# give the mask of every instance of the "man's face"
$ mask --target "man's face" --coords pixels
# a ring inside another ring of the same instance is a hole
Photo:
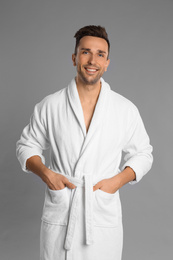
[[[98,37],[88,36],[84,36],[80,41],[79,45],[77,49],[77,54],[72,54],[73,65],[77,67],[77,75],[78,81],[79,79],[81,83],[89,85],[93,85],[97,83],[107,69],[108,66],[110,61],[111,60],[107,59],[108,55],[108,46],[107,41],[103,39]]]

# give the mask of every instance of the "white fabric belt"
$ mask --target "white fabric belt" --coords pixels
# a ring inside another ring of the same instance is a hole
[[[76,186],[74,193],[74,195],[71,202],[71,206],[70,210],[68,223],[67,230],[64,247],[66,250],[70,250],[71,248],[72,243],[74,235],[76,221],[77,219],[77,212],[79,193],[79,188],[81,187],[85,187],[85,219],[86,239],[86,244],[89,245],[93,243],[93,198],[92,200],[93,192],[93,188],[92,175],[87,174],[83,176],[83,179],[79,179],[77,178],[64,175],[68,180]]]

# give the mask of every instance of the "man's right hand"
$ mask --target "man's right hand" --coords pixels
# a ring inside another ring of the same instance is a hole
[[[51,170],[47,168],[47,170],[45,174],[43,175],[42,179],[48,186],[51,190],[60,190],[64,188],[66,187],[64,186],[66,186],[71,189],[73,189],[77,187],[69,181],[66,177],[60,174],[56,173]]]
[[[54,172],[45,166],[42,162],[40,157],[36,155],[37,156],[33,156],[26,160],[26,168],[30,171],[31,171],[37,175],[47,184],[50,189],[55,190],[60,190],[66,187],[65,186],[69,187],[67,188],[73,189],[77,187],[69,181],[66,177],[60,174]]]

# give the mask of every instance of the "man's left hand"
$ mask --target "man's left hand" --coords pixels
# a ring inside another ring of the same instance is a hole
[[[120,184],[120,180],[119,176],[115,176],[113,177],[108,179],[104,179],[99,182],[94,186],[93,187],[93,191],[97,191],[95,190],[100,189],[105,192],[112,194],[116,192],[121,186]]]
[[[136,180],[136,175],[134,171],[131,167],[127,166],[126,166],[124,170],[111,178],[107,179],[104,179],[99,182],[94,186],[93,187],[93,191],[96,191],[97,189],[101,189],[101,190],[106,192],[112,194],[114,193],[124,185],[129,182],[132,181]]]

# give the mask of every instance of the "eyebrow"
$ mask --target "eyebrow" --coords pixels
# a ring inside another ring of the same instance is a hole
[[[88,48],[81,48],[81,50],[90,51],[92,50]],[[100,53],[105,53],[106,55],[106,52],[102,50],[97,50],[99,54]]]

